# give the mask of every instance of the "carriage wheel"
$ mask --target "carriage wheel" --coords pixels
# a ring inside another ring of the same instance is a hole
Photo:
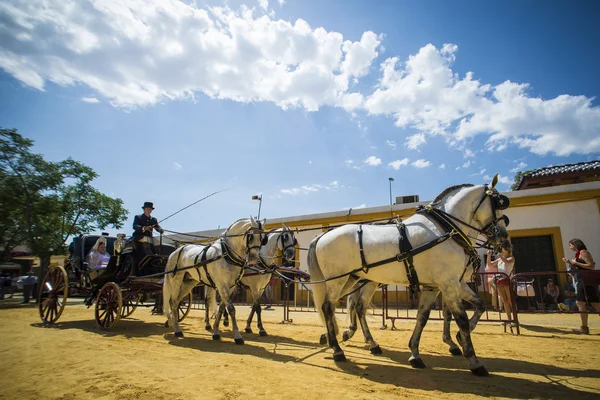
[[[136,296],[134,297],[129,296],[124,299],[123,300],[123,305],[121,313],[121,318],[126,318],[133,314],[133,313],[136,309],[139,303],[139,297],[136,293]]]
[[[41,319],[44,324],[52,324],[58,320],[64,309],[68,296],[68,276],[65,270],[62,266],[56,266],[50,268],[43,280],[38,295],[38,306]]]
[[[122,294],[118,285],[114,282],[110,282],[105,284],[100,291],[96,300],[95,313],[95,319],[99,328],[107,330],[115,326],[121,317],[123,305]]]
[[[178,306],[178,321],[181,322],[187,317],[190,312],[191,308],[192,300],[192,293],[190,292],[185,298],[181,300]]]

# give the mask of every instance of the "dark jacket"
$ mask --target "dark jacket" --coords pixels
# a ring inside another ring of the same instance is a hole
[[[142,228],[145,226],[153,226],[158,231],[162,229],[159,225],[157,219],[151,216],[149,217],[144,214],[136,215],[133,222],[133,226],[134,232],[132,236],[133,240],[138,240],[145,236],[148,237],[152,237],[152,230],[144,231],[143,233]]]

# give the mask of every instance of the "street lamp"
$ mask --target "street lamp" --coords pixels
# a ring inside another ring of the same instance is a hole
[[[389,186],[390,202],[390,213],[393,218],[392,203],[392,185],[391,187],[393,180],[394,182],[394,178],[390,177],[389,179],[388,177],[389,182]]]
[[[260,214],[262,202],[262,195],[253,195],[252,198],[252,200],[258,200],[259,202],[259,206],[257,219],[259,220],[260,218]]]

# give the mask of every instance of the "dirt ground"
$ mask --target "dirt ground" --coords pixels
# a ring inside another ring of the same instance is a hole
[[[426,328],[421,343],[421,354],[428,368],[418,371],[409,366],[407,345],[413,325],[412,321],[396,323],[397,331],[378,329],[381,319],[372,317],[373,334],[385,353],[379,356],[371,355],[359,332],[352,340],[343,345],[348,362],[334,363],[331,350],[317,344],[322,331],[316,313],[292,313],[293,323],[280,324],[283,314],[279,307],[262,313],[269,336],[261,337],[256,334],[244,334],[245,345],[235,345],[230,328],[223,328],[222,341],[213,341],[209,332],[204,331],[203,312],[194,310],[183,324],[185,339],[176,340],[171,330],[163,327],[164,317],[151,315],[149,309],[139,309],[128,319],[120,321],[111,332],[100,331],[95,325],[92,308],[88,309],[76,301],[70,302],[58,323],[50,328],[41,325],[36,306],[23,304],[0,302],[0,399],[244,399],[248,398],[291,399],[354,399],[425,398],[462,399],[482,396],[496,398],[584,399],[600,398],[600,317],[590,315],[591,336],[569,334],[570,328],[579,326],[578,315],[521,316],[522,335],[517,337],[505,332],[499,323],[481,323],[473,334],[476,351],[492,375],[486,378],[472,376],[464,357],[452,357],[441,340],[441,323],[432,321]],[[244,328],[249,306],[238,306],[238,317]],[[345,326],[342,315],[339,320]]]

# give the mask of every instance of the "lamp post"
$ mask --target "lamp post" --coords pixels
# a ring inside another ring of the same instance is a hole
[[[392,182],[395,180],[391,177],[387,179],[389,180],[389,186],[390,204],[390,213],[393,218],[392,201]]]
[[[259,202],[259,206],[257,219],[259,220],[260,218],[260,214],[262,202],[262,195],[253,195],[252,198],[252,200],[258,200]]]

